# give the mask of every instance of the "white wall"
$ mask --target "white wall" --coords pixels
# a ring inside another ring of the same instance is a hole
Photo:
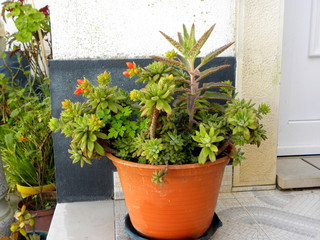
[[[56,0],[50,2],[50,7],[52,24],[53,46],[54,59],[79,59],[88,58],[92,59],[99,58],[123,58],[146,57],[150,55],[160,55],[172,48],[158,31],[160,30],[176,39],[176,33],[182,30],[182,24],[186,24],[189,29],[193,22],[196,26],[197,38],[213,24],[216,23],[216,27],[203,52],[203,54],[207,53],[227,43],[235,40],[234,34],[235,16],[235,0],[142,0],[138,1],[128,0],[97,0],[91,1],[67,0]],[[234,56],[234,48],[230,48],[223,56]]]

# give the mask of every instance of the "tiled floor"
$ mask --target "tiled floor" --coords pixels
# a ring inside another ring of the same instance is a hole
[[[220,193],[216,211],[223,224],[210,240],[287,240],[320,240],[320,188],[301,191],[281,191],[277,190],[263,191],[228,193]],[[126,212],[125,202],[121,200],[114,201],[115,219],[115,232],[117,240],[130,240],[123,228],[123,219]]]

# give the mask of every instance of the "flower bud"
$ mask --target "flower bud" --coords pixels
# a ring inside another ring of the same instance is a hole
[[[79,85],[83,84],[84,80],[80,79],[77,80],[78,84],[81,84]]]
[[[81,88],[77,88],[74,92],[75,95],[79,95],[83,93],[83,90]]]
[[[135,68],[135,64],[131,62],[126,62],[127,67],[130,69],[134,69]]]
[[[124,71],[123,74],[124,75],[130,77],[130,73],[128,71]]]

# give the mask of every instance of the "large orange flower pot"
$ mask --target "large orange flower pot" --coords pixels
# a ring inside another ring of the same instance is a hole
[[[131,162],[119,159],[111,154],[107,154],[107,157],[112,160],[118,171],[128,211],[132,224],[139,233],[149,239],[160,239],[164,240],[169,239],[196,239],[202,236],[210,226],[213,218],[217,200],[225,166],[229,162],[230,158],[226,157],[221,158],[214,162],[209,162],[202,164],[169,165],[168,169],[168,173],[166,177],[167,183],[157,185],[151,181],[152,175],[156,170],[163,169],[165,165],[150,165]]]

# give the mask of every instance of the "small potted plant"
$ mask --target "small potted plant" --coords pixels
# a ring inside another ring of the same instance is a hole
[[[52,118],[50,128],[72,138],[69,151],[74,164],[79,162],[82,167],[85,163],[91,164],[90,159],[107,154],[117,168],[124,193],[131,222],[139,234],[153,239],[197,239],[209,229],[213,216],[224,168],[232,156],[236,165],[244,158],[241,148],[235,149],[234,145],[255,144],[259,146],[261,142],[266,139],[266,133],[261,122],[262,117],[269,112],[269,107],[263,103],[257,107],[250,101],[238,98],[230,81],[210,82],[210,75],[231,66],[227,65],[205,68],[205,65],[234,43],[229,43],[208,54],[196,61],[202,47],[208,39],[215,26],[213,26],[196,42],[194,24],[189,32],[183,25],[183,33],[178,34],[178,41],[161,32],[161,34],[180,52],[170,51],[164,57],[152,56],[156,61],[145,67],[138,66],[133,62],[127,62],[127,70],[122,73],[130,78],[136,77],[138,82],[146,83],[144,88],[132,90],[129,94],[116,87],[110,87],[111,77],[109,73],[105,72],[97,77],[98,86],[94,86],[87,78],[78,80],[78,85],[74,93],[83,95],[88,101],[72,103],[69,99],[62,102],[63,110],[59,119]]]
[[[54,193],[45,193],[55,190],[55,174],[53,156],[52,133],[48,126],[51,114],[50,101],[49,97],[42,99],[38,96],[28,96],[29,88],[16,86],[12,89],[6,82],[6,77],[0,80],[0,88],[7,90],[0,95],[6,100],[6,108],[7,114],[3,114],[2,124],[0,126],[0,147],[2,159],[4,162],[4,169],[8,182],[13,190],[16,186],[23,199],[18,205],[26,204],[30,211],[39,211],[35,219],[37,229],[44,218],[49,218],[47,225],[36,230],[48,231],[53,214],[56,200]],[[42,221],[37,221],[40,216]],[[50,202],[50,208],[47,207]],[[48,199],[47,195],[50,195]]]
[[[31,228],[32,229],[33,228],[35,223],[34,219],[35,215],[29,213],[29,211],[27,210],[25,205],[23,205],[20,210],[17,210],[14,215],[17,221],[11,224],[10,229],[12,233],[9,237],[1,237],[1,240],[45,240],[47,236],[46,232],[42,232],[28,231],[27,227]]]

